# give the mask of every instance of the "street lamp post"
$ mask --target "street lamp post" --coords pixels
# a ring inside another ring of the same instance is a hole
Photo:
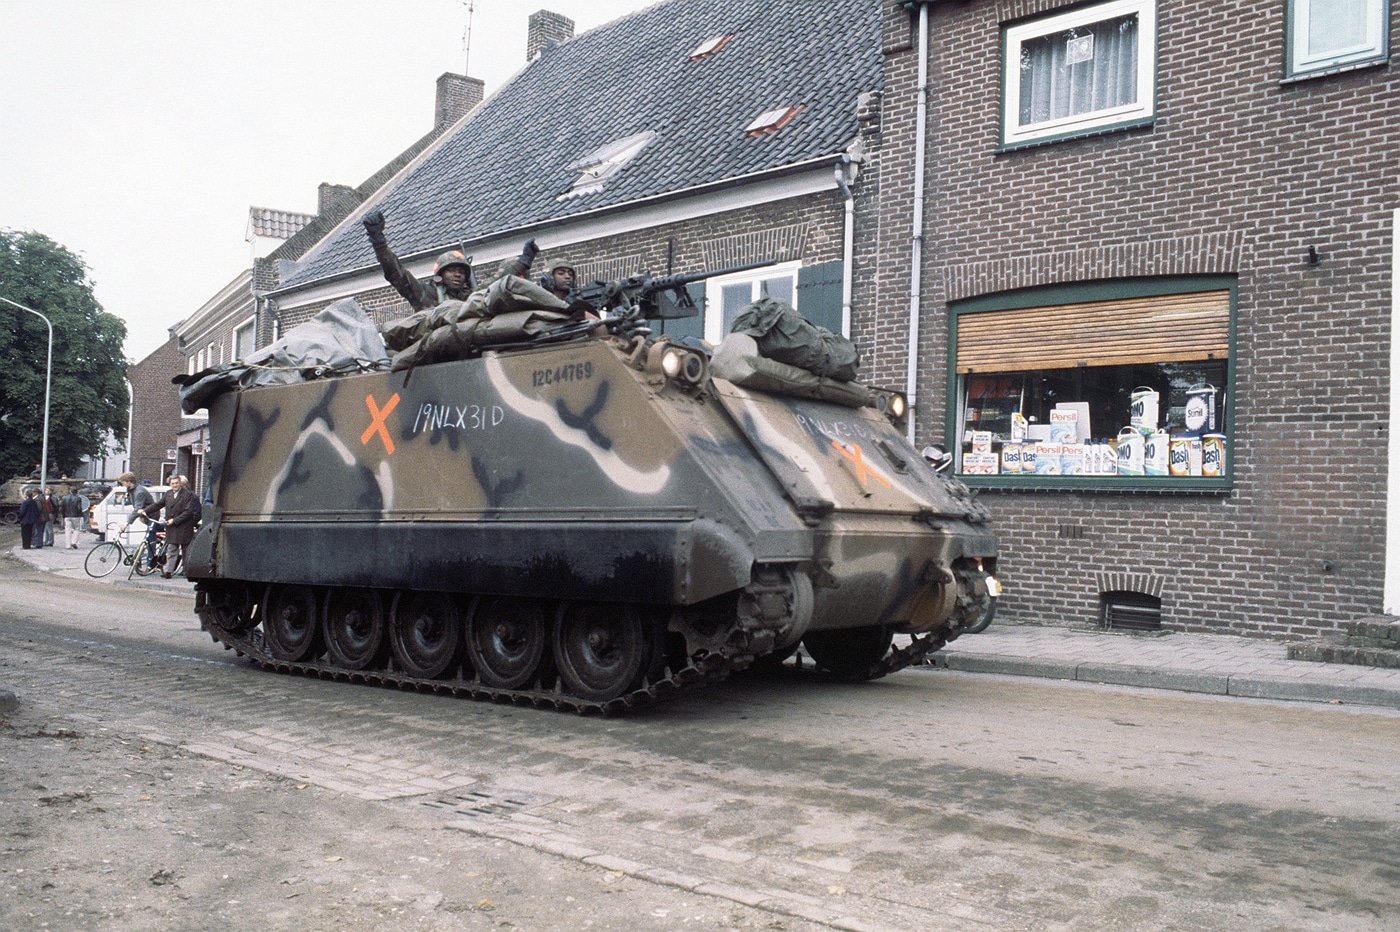
[[[48,326],[48,347],[46,365],[45,395],[40,472],[40,496],[44,495],[44,489],[48,480],[47,469],[47,450],[49,431],[50,397],[51,383],[53,338],[53,327],[48,317],[33,309],[1,296],[0,300],[17,308],[40,317]]]

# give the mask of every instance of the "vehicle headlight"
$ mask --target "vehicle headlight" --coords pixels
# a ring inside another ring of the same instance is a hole
[[[674,378],[678,377],[682,369],[683,365],[682,355],[688,355],[672,350],[668,350],[663,354],[662,361],[662,371],[669,378]]]

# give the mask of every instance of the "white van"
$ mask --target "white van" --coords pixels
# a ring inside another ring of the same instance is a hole
[[[112,535],[125,523],[131,510],[128,501],[128,494],[125,488],[119,484],[91,509],[90,530],[98,535],[99,539],[106,540],[109,528]],[[129,546],[136,546],[143,538],[146,531],[146,524],[138,521],[123,535],[123,543]],[[168,486],[146,486],[153,499],[158,500],[168,490]]]

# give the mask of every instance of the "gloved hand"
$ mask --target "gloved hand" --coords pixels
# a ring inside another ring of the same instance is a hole
[[[519,258],[517,261],[527,273],[539,252],[539,249],[533,236],[525,242]]]
[[[376,209],[366,214],[362,220],[365,229],[369,240],[373,245],[385,245],[387,241],[383,233],[385,222],[384,214],[380,210]]]

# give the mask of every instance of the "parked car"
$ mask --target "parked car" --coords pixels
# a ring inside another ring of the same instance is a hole
[[[130,510],[126,489],[118,484],[99,502],[90,511],[90,530],[98,536],[99,540],[106,540],[109,527],[113,534],[125,523]],[[138,544],[144,535],[147,527],[138,521],[122,538],[124,544],[131,546]],[[168,490],[168,486],[145,486],[154,499],[158,499]]]

